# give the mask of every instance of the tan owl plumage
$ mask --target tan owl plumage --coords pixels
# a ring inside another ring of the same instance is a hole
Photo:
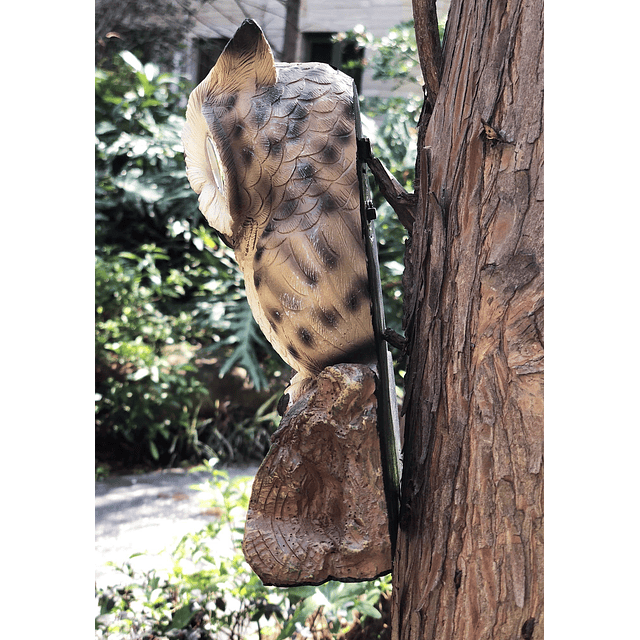
[[[359,211],[353,88],[351,78],[322,63],[293,64],[275,63],[270,47],[257,24],[247,19],[238,30],[205,80],[190,94],[187,110],[187,122],[182,135],[190,184],[199,195],[199,207],[209,222],[233,248],[244,277],[248,300],[259,326],[281,357],[304,377],[314,377],[326,366],[338,363],[375,363],[375,355],[364,250]]]

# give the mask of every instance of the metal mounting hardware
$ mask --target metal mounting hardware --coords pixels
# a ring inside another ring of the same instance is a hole
[[[357,89],[353,84],[357,148],[357,167],[360,195],[361,220],[366,252],[373,324],[379,370],[377,395],[378,399],[378,428],[381,444],[381,452],[384,484],[387,501],[392,552],[395,556],[400,498],[401,461],[398,404],[395,389],[395,377],[392,358],[387,345],[383,298],[375,228],[372,221],[376,219],[376,210],[372,201],[368,179],[367,162],[372,156],[370,140],[362,135],[362,130]]]

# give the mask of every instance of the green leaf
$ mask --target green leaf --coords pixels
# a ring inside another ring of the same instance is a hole
[[[381,613],[372,605],[366,602],[358,602],[354,608],[358,610],[364,615],[372,618],[377,619],[381,618]]]
[[[118,130],[116,126],[112,122],[103,121],[96,123],[96,127],[95,132],[97,136],[101,136],[107,133],[117,132]]]
[[[295,597],[299,599],[303,599],[308,598],[312,596],[316,593],[317,587],[313,586],[301,586],[297,587],[293,587],[289,588],[289,595]]]
[[[258,359],[258,348],[271,350],[256,322],[245,297],[243,300],[237,303],[236,308],[225,314],[225,318],[229,320],[232,336],[226,340],[221,342],[220,346],[227,344],[236,344],[235,349],[226,361],[220,371],[219,376],[223,377],[235,365],[243,367],[248,373],[258,392],[267,387],[267,381]]]
[[[120,53],[121,58],[133,69],[138,72],[143,72],[143,65],[134,54],[128,51],[124,51]]]
[[[135,254],[132,253],[127,251],[121,251],[118,255],[123,258],[129,259],[138,262],[142,259],[141,258]]]
[[[169,625],[166,629],[168,631],[172,629],[184,629],[188,625],[192,618],[195,612],[191,612],[189,604],[182,607],[174,612],[171,623]]]
[[[299,603],[294,613],[284,626],[280,634],[276,640],[283,640],[290,638],[298,623],[304,626],[305,620],[321,606],[316,603],[313,597],[311,597]]]

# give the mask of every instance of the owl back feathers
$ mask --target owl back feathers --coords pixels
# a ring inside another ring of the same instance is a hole
[[[365,255],[360,221],[352,79],[321,63],[295,64],[275,63],[270,48],[257,24],[245,20],[206,79],[192,92],[183,137],[191,186],[201,195],[200,206],[210,223],[229,239],[245,277],[247,296],[255,318],[274,348],[296,371],[314,375],[330,364],[375,361]],[[203,192],[213,191],[220,209],[212,213],[203,209]],[[213,145],[223,189],[218,188],[206,144]],[[204,162],[204,168],[195,167],[189,172],[190,163]]]

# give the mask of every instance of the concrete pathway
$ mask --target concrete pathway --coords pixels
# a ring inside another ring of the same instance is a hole
[[[171,567],[170,553],[160,554],[165,550],[170,552],[186,533],[195,533],[216,517],[206,512],[206,505],[202,504],[204,493],[190,487],[195,484],[206,483],[212,476],[207,472],[192,473],[179,469],[174,469],[139,475],[118,476],[95,483],[95,566],[96,586],[101,587],[118,584],[125,584],[130,580],[121,572],[105,564],[109,561],[121,565],[128,560],[134,569],[142,571],[151,569],[166,570]],[[258,466],[226,468],[231,478],[239,476],[255,476]],[[141,552],[146,554],[129,560],[130,555]]]

